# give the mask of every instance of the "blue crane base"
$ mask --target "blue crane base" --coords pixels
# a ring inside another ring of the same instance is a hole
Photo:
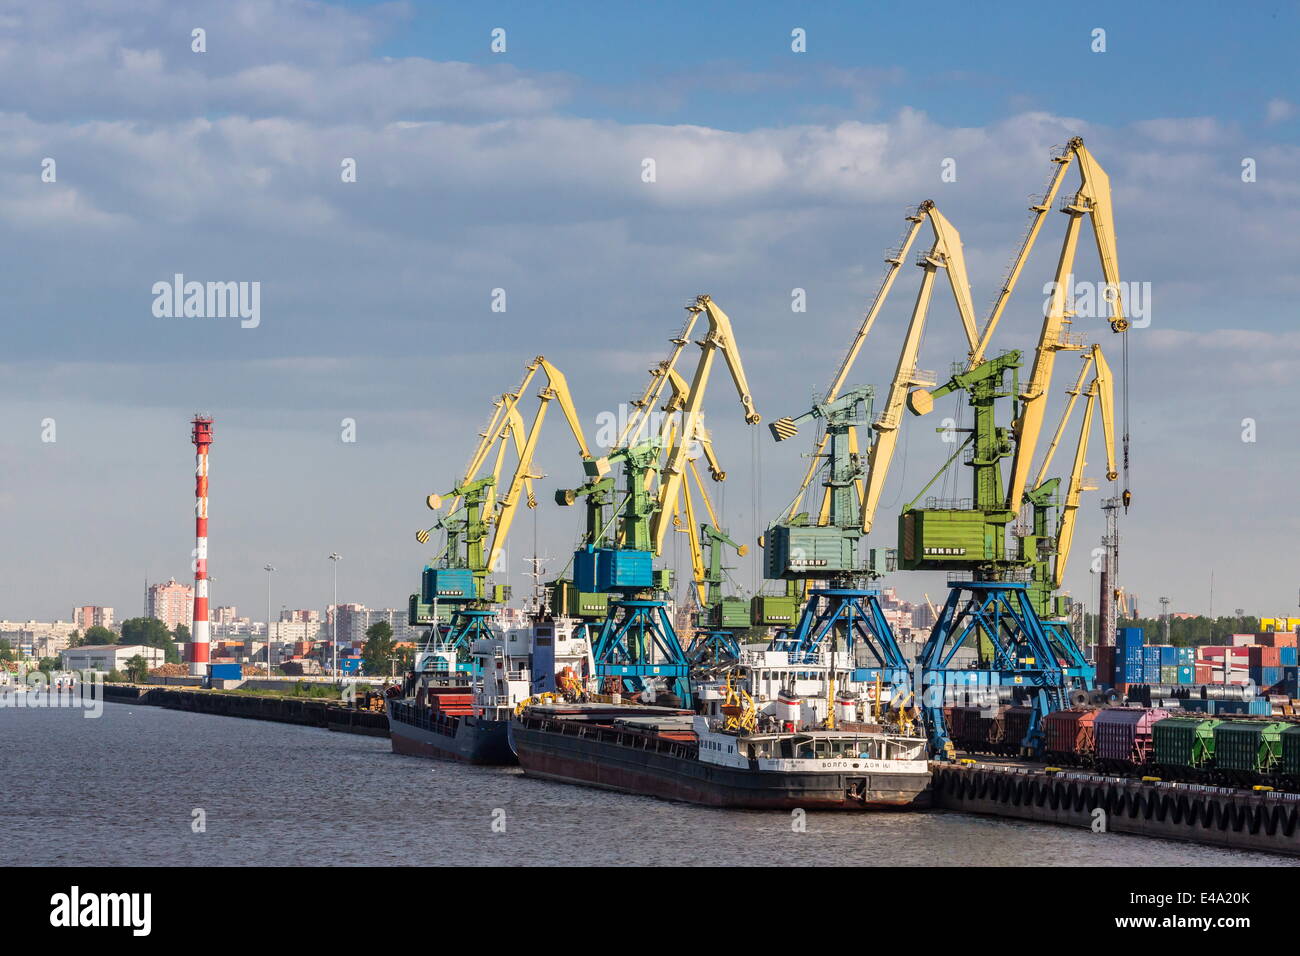
[[[454,611],[450,625],[444,639],[461,657],[467,655],[474,642],[481,638],[494,638],[498,636],[491,628],[489,621],[495,617],[496,612],[482,609],[459,608]]]
[[[998,687],[1013,687],[1032,709],[1027,735],[1017,743],[1026,754],[1037,755],[1042,749],[1042,720],[1048,713],[1065,708],[1070,689],[1091,687],[1095,673],[1062,623],[1041,621],[1029,599],[1027,584],[1022,582],[950,581],[950,593],[917,662],[923,713],[932,751],[945,753],[950,743],[942,709],[951,705],[997,708],[1000,701]],[[977,653],[976,663],[956,662],[956,654],[963,649]]]
[[[666,609],[666,602],[657,600],[617,599],[612,601],[593,651],[596,675],[601,678],[619,678],[627,692],[635,693],[645,690],[653,679],[665,680],[669,691],[681,698],[684,706],[690,706],[689,664]]]
[[[705,663],[713,665],[739,660],[741,651],[733,632],[722,630],[699,632],[687,651],[687,658],[696,665]]]
[[[882,683],[890,687],[906,685],[910,682],[910,669],[879,603],[879,591],[842,588],[813,589],[793,630],[779,633],[770,646],[770,650],[787,651],[791,663],[811,663],[816,661],[820,653],[834,643],[838,650],[847,651],[853,661],[859,659],[858,647],[864,648],[869,659],[863,666],[855,668],[852,679],[870,682],[879,677]]]

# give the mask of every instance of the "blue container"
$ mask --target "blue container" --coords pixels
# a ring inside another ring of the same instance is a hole
[[[1161,655],[1159,646],[1152,646],[1143,647],[1142,658],[1144,665],[1151,666],[1160,666]]]
[[[1297,665],[1298,661],[1298,651],[1300,651],[1297,647],[1281,647],[1279,650],[1281,666],[1286,667],[1293,667]]]
[[[1195,670],[1193,665],[1180,664],[1178,667],[1178,684],[1191,684],[1195,682]]]
[[[598,563],[598,552],[591,549],[583,549],[575,552],[574,559],[574,583],[577,591],[583,593],[597,592],[596,579],[596,571]]]
[[[1143,665],[1139,662],[1131,661],[1125,663],[1121,668],[1117,668],[1116,679],[1116,683],[1133,684],[1140,684],[1145,682],[1145,671]]]
[[[360,673],[361,663],[361,657],[341,657],[339,660],[339,668],[342,673],[354,675]]]
[[[1267,716],[1272,714],[1272,708],[1270,702],[1266,699],[1262,698],[1258,698],[1247,703],[1246,713],[1250,715],[1261,716]]]
[[[1116,644],[1117,648],[1140,647],[1144,644],[1143,628],[1127,627],[1117,629]]]
[[[1178,649],[1170,645],[1158,645],[1160,654],[1160,662],[1161,666],[1175,666],[1179,663],[1178,656]]]
[[[1143,669],[1144,678],[1143,682],[1147,684],[1157,684],[1161,683],[1160,665],[1156,665],[1144,664]]]
[[[426,567],[423,572],[422,581],[422,603],[432,604],[435,600],[441,602],[465,602],[475,599],[475,590],[472,570],[465,568],[430,568]]]
[[[1188,646],[1186,647],[1180,647],[1176,648],[1177,652],[1177,663],[1180,665],[1195,665],[1195,648]]]
[[[1279,667],[1251,667],[1248,674],[1262,692],[1282,682],[1283,678],[1283,669]]]
[[[627,589],[649,588],[653,586],[653,556],[650,552],[613,549],[597,549],[596,590],[606,592]]]
[[[209,664],[209,675],[211,679],[218,680],[242,680],[242,666],[236,663]]]

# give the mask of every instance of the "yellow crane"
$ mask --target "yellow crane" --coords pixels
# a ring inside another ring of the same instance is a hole
[[[701,355],[679,414],[680,423],[673,423],[674,433],[669,444],[660,477],[658,508],[651,523],[650,536],[654,554],[660,554],[687,468],[688,453],[692,442],[699,433],[703,401],[716,357],[721,352],[738,393],[747,424],[757,424],[761,419],[754,406],[729,317],[708,295],[700,295],[688,310],[706,314],[709,322],[708,332],[699,343]]]
[[[1067,391],[1070,397],[1034,482],[1035,488],[1042,485],[1080,395],[1084,396],[1084,409],[1073,461],[1058,519],[1056,551],[1053,567],[1053,585],[1057,590],[1062,587],[1075,529],[1080,493],[1085,490],[1095,490],[1095,486],[1086,486],[1083,475],[1095,406],[1100,407],[1107,462],[1107,480],[1113,480],[1118,476],[1115,462],[1113,388],[1111,372],[1099,345],[1093,345],[1085,355],[1075,386]],[[1090,371],[1095,371],[1094,377],[1085,390],[1083,384]]]
[[[960,234],[929,200],[917,210],[932,224],[935,240],[930,250],[920,257],[917,264],[924,270],[908,329],[900,353],[894,376],[882,410],[872,427],[875,433],[868,455],[868,469],[862,507],[862,528],[864,533],[870,532],[897,443],[904,405],[910,390],[915,387],[935,384],[933,376],[919,373],[916,366],[937,270],[945,271],[971,350],[977,346],[977,329]]]
[[[448,503],[448,516],[456,512],[462,497],[466,499],[468,519],[465,532],[469,551],[466,565],[475,573],[477,598],[488,599],[484,580],[498,565],[521,500],[530,508],[536,507],[531,481],[542,476],[533,472],[533,459],[550,402],[558,401],[587,470],[602,475],[609,470],[607,460],[592,456],[564,374],[543,356],[537,356],[528,366],[520,386],[500,397],[462,478],[448,494],[430,494],[425,501],[431,510],[439,510]],[[518,408],[524,392],[540,369],[547,379],[538,392],[539,403],[531,424],[526,429]],[[513,445],[517,459],[515,468],[502,493],[498,493],[508,442]],[[491,472],[480,476],[479,472],[495,448]],[[429,531],[417,532],[417,540],[428,542]],[[491,543],[485,550],[481,541],[491,531]]]
[[[979,336],[960,234],[932,200],[923,201],[905,218],[909,225],[896,249],[886,259],[888,270],[824,398],[825,403],[833,402],[842,390],[854,363],[891,290],[899,270],[922,227],[928,222],[935,238],[931,248],[916,258],[923,273],[891,385],[881,412],[871,426],[874,433],[868,453],[868,467],[865,481],[858,479],[863,532],[870,532],[896,447],[903,407],[911,388],[934,384],[932,376],[916,368],[937,271],[945,270],[968,345],[973,355]],[[822,434],[801,484],[782,517],[788,522],[796,516],[824,457],[829,434]],[[798,433],[792,421],[782,418],[772,428],[778,440],[785,440]],[[817,523],[824,525],[829,521],[830,488],[825,489]],[[849,431],[850,452],[857,452],[856,428]]]
[[[1081,184],[1074,196],[1063,203],[1060,210],[1070,216],[1055,273],[1052,294],[1040,332],[1031,375],[1021,394],[1021,413],[1014,426],[1016,441],[1008,489],[1007,508],[1015,513],[1021,507],[1035,449],[1040,435],[1057,351],[1082,348],[1079,338],[1068,331],[1073,315],[1069,305],[1072,293],[1073,273],[1082,221],[1086,216],[1091,222],[1105,285],[1112,332],[1123,333],[1129,328],[1122,300],[1109,177],[1078,136],[1073,138],[1053,159],[1057,167],[1042,200],[1031,208],[1035,216],[985,327],[971,351],[970,368],[979,365],[1041,228],[1070,165],[1077,159]]]

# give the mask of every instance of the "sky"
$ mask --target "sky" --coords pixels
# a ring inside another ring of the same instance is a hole
[[[339,552],[339,600],[402,607],[430,553],[413,534],[433,522],[423,500],[459,479],[495,396],[513,387],[536,354],[565,371],[587,432],[639,392],[698,293],[708,293],[730,314],[762,425],[747,426],[726,375],[714,376],[705,415],[730,476],[715,494],[732,537],[752,545],[732,574],[741,594],[762,586],[752,541],[795,491],[808,444],[773,442],[764,423],[803,412],[827,386],[878,285],[909,208],[931,198],[961,232],[977,314],[985,316],[1059,145],[1078,134],[1111,176],[1121,276],[1150,290],[1150,323],[1129,333],[1133,507],[1122,523],[1121,581],[1150,614],[1167,595],[1175,610],[1283,614],[1296,608],[1298,298],[1300,283],[1300,93],[1293,57],[1297,4],[1183,3],[1174,18],[1157,5],[827,4],[325,3],[279,0],[4,3],[0,4],[0,241],[5,318],[0,335],[0,619],[66,619],[74,604],[114,605],[120,619],[140,613],[145,581],[192,578],[194,465],[189,420],[197,410],[216,417],[210,488],[211,599],[257,618],[271,607],[322,607],[333,599],[331,552]],[[557,571],[572,553],[582,514],[552,505],[552,490],[582,482],[572,442],[554,415],[537,453],[540,508],[517,521],[506,564],[517,592],[534,546]],[[948,456],[929,419],[907,423],[870,544],[893,546],[896,515]],[[992,347],[1032,349],[1065,224],[1051,214]],[[260,283],[258,319],[158,315],[156,284],[185,280]],[[888,385],[918,283],[907,264],[853,371],[852,382]],[[1094,605],[1103,490],[1085,495],[1066,587]],[[919,365],[944,371],[966,351],[950,294],[938,286]],[[941,575],[896,573],[884,581],[912,600],[943,593]],[[1104,347],[1118,370],[1119,347],[1101,318],[1078,317],[1073,328]],[[1078,359],[1060,358],[1048,421],[1058,417]],[[1101,278],[1085,232],[1076,277]],[[664,554],[687,572],[680,536]],[[1087,474],[1105,471],[1096,435]],[[805,290],[807,312],[791,312],[792,289]]]

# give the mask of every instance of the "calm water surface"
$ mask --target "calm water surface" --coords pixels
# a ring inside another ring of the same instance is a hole
[[[107,704],[100,719],[85,719],[77,709],[0,709],[0,843],[8,860],[30,864],[118,865],[481,864],[964,865],[1295,865],[1290,858],[959,814],[810,814],[805,833],[793,833],[788,813],[714,810],[528,779],[516,768],[477,768],[391,754],[388,740],[271,723],[163,710],[146,706]],[[196,807],[206,811],[206,832],[193,833],[190,820]],[[505,832],[493,832],[492,825],[495,811],[504,811]]]

